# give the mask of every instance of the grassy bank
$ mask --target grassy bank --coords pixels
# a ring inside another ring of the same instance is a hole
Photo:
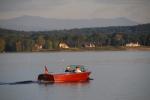
[[[131,50],[135,51],[133,50],[138,51],[136,50],[141,51],[150,51],[150,47],[145,46],[137,47],[128,47],[120,46],[116,47],[112,46],[103,46],[103,47],[89,48],[74,48],[62,49],[58,48],[60,49],[49,49],[51,50],[44,49],[37,52],[57,52],[66,51],[70,52],[83,51],[126,51],[130,50],[131,52]]]
[[[77,52],[92,51],[150,51],[150,46],[146,46],[134,47],[128,47],[120,46],[116,47],[112,46],[103,46],[103,47],[89,48],[75,48],[61,49],[63,48],[59,49],[61,48],[55,49],[45,49],[33,51],[21,51],[24,52]],[[3,53],[8,53],[6,52],[0,52]]]

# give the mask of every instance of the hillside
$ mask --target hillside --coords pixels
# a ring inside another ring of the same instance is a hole
[[[135,25],[139,24],[135,22],[125,18],[121,18],[107,19],[101,18],[103,19],[57,19],[45,18],[37,16],[20,16],[22,17],[17,17],[12,19],[4,20],[0,20],[0,27],[8,29],[24,31],[42,31],[59,30],[67,29],[78,28],[95,27],[100,27],[117,26],[128,26]]]
[[[117,26],[107,27],[103,27],[87,28],[79,28],[64,30],[60,30],[44,31],[38,31],[40,32],[33,31],[27,32],[29,31],[19,31],[8,29],[0,28],[0,34],[11,33],[40,33],[38,32],[46,33],[68,33],[81,34],[96,33],[109,33],[107,34],[116,33],[122,33],[120,32],[125,33],[132,33],[130,34],[135,33],[150,33],[150,23],[146,23],[148,24],[143,24],[131,26]]]
[[[77,29],[63,30],[43,31],[33,32],[9,30],[5,29],[0,29],[0,52],[12,52],[39,51],[60,50],[59,45],[59,43],[63,42],[68,44],[70,48],[66,50],[90,50],[91,50],[91,46],[90,49],[89,49],[89,45],[92,45],[92,50],[98,50],[108,49],[112,50],[113,46],[113,50],[115,50],[119,47],[120,48],[125,47],[126,44],[131,43],[138,43],[143,46],[150,46],[150,24],[142,24],[144,25],[128,26],[111,27],[95,28],[83,28]],[[107,47],[111,47],[111,48],[107,48]]]

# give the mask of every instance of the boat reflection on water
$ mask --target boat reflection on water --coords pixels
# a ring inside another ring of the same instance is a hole
[[[76,88],[74,87],[79,88],[83,88],[89,85],[90,81],[89,79],[88,81],[82,82],[58,82],[60,83],[56,82],[50,82],[48,83],[49,82],[46,83],[41,82],[43,83],[40,82],[39,85],[40,86],[44,87],[42,86],[47,87],[61,87],[65,88],[63,87],[68,88]]]

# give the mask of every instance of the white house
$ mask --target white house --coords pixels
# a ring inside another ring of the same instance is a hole
[[[136,43],[131,42],[131,43],[126,44],[126,47],[139,47],[140,45],[138,42]]]
[[[91,43],[86,43],[84,46],[87,48],[95,48],[95,44]]]
[[[61,43],[59,43],[59,48],[65,48],[66,49],[70,47],[65,43],[63,42]]]

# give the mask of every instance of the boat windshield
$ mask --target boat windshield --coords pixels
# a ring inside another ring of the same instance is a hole
[[[77,67],[80,68],[81,71],[83,72],[87,71],[86,70],[84,65],[69,65],[65,68],[68,69],[73,72],[74,71],[75,71]]]

